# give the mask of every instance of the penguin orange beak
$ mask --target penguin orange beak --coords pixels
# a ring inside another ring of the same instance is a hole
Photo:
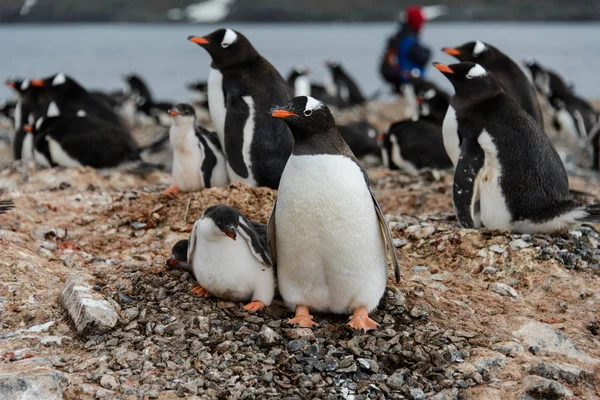
[[[174,116],[180,115],[179,114],[179,112],[175,110],[172,109],[168,111],[169,115]]]
[[[39,79],[34,79],[30,81],[30,84],[35,87],[44,87],[45,85],[44,81]]]
[[[376,138],[377,141],[383,141],[384,139],[384,134],[379,134]]]
[[[448,54],[453,56],[457,56],[461,54],[461,51],[455,48],[442,48],[442,51]]]
[[[27,132],[29,133],[33,132],[33,129],[31,125],[26,125],[22,128]]]
[[[418,104],[422,104],[424,102],[424,98],[420,96],[416,98],[416,100]]]
[[[289,111],[282,109],[277,109],[272,111],[271,115],[276,118],[284,118],[294,116],[298,117],[299,115]]]
[[[454,74],[454,72],[449,66],[439,63],[433,63],[434,67],[440,71],[440,72],[450,74]]]
[[[182,261],[178,259],[174,256],[170,256],[166,261],[166,265],[169,266],[173,266],[181,262]]]
[[[16,83],[10,81],[6,81],[6,85],[9,87],[14,88],[16,88]]]
[[[189,35],[188,40],[199,45],[205,45],[210,43],[208,40],[203,37],[194,36],[190,36]]]

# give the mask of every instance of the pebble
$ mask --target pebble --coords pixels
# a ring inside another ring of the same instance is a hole
[[[489,247],[489,251],[490,250],[498,254],[503,254],[506,250],[505,248],[499,245],[493,245]]]
[[[497,269],[493,267],[489,266],[485,267],[484,267],[482,271],[483,274],[495,274],[497,271]]]
[[[574,396],[573,392],[563,385],[556,381],[536,376],[530,375],[525,377],[523,383],[525,391],[540,396],[554,398],[570,398]]]
[[[100,380],[100,384],[103,388],[113,390],[117,389],[119,385],[114,376],[110,375],[103,375]]]
[[[516,251],[531,247],[531,243],[529,243],[522,239],[515,239],[517,240],[513,240],[509,243],[509,247],[514,251]]]
[[[411,397],[414,400],[425,400],[426,398],[426,396],[422,389],[419,388],[409,389]]]
[[[270,328],[266,325],[262,325],[261,329],[258,335],[258,341],[259,345],[266,346],[272,346],[277,344],[281,342],[281,336],[276,332]]]
[[[412,271],[415,272],[420,272],[428,270],[428,267],[424,266],[414,266],[413,268],[412,266]]]
[[[403,374],[399,371],[395,371],[391,376],[389,376],[386,382],[389,387],[393,389],[399,390],[402,386],[404,383],[404,378]]]
[[[519,297],[518,296],[518,294],[515,289],[503,283],[493,283],[489,285],[488,289],[503,296],[507,296],[515,298]]]
[[[592,377],[593,373],[589,371],[584,371],[576,365],[564,363],[550,363],[543,361],[539,361],[531,367],[529,373],[540,376],[547,379],[557,380],[560,379],[570,384],[574,385],[576,384],[585,377]]]
[[[402,238],[395,238],[394,237],[393,242],[394,247],[399,248],[405,246],[408,242],[406,239]]]
[[[516,357],[520,353],[524,352],[523,346],[516,342],[503,342],[492,345],[493,350],[503,354],[510,357]]]

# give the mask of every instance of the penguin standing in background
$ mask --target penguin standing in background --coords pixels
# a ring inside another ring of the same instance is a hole
[[[226,158],[229,178],[231,182],[240,181],[252,186],[265,186],[276,189],[293,145],[293,139],[288,127],[283,123],[269,117],[268,111],[272,104],[283,104],[294,95],[292,89],[272,65],[258,53],[245,36],[231,29],[219,29],[204,37],[191,36],[187,39],[201,46],[210,54],[212,61],[208,84],[209,94],[209,111]]]
[[[154,100],[149,88],[142,78],[135,74],[131,73],[125,75],[124,79],[128,86],[127,90],[134,99],[136,100],[137,110],[142,113],[148,118],[154,120],[156,124],[166,126],[170,125],[170,119],[168,113],[172,106],[172,103],[166,102],[157,102]]]
[[[275,286],[274,270],[266,239],[266,227],[262,224],[250,222],[244,215],[234,208],[226,205],[215,205],[207,208],[202,217],[195,222],[189,238],[186,262],[191,262],[194,275],[199,285],[191,291],[200,296],[213,295],[217,297],[235,301],[250,301],[243,308],[251,313],[270,305],[274,296]],[[180,258],[185,243],[178,243],[179,248],[175,257]],[[174,265],[179,263],[172,259],[170,263]]]
[[[455,57],[460,61],[470,61],[478,63],[492,73],[496,78],[505,92],[512,96],[519,105],[530,115],[531,115],[542,129],[544,126],[542,112],[533,86],[519,65],[508,56],[492,45],[479,41],[474,41],[463,44],[459,47],[453,48],[442,48],[444,52]],[[452,109],[449,108],[447,116],[448,119],[452,118]]]
[[[357,105],[362,105],[366,100],[359,87],[357,84],[342,67],[340,62],[336,61],[327,61],[326,65],[330,73],[333,86],[329,90],[329,95],[337,100],[337,106],[342,107],[351,107]]]
[[[210,132],[203,128],[196,126],[196,116],[194,108],[188,104],[176,104],[170,112],[173,121],[169,132],[170,142],[174,152],[172,173],[174,185],[165,190],[164,194],[177,194],[181,192],[197,191],[206,188],[226,185],[228,181],[225,159],[215,133]]]
[[[494,75],[478,64],[471,62],[464,62],[447,66],[439,63],[433,64],[454,85],[455,93],[450,102],[455,111],[459,134],[460,154],[455,171],[453,189],[454,208],[459,221],[465,227],[474,229],[476,216],[475,205],[479,197],[481,223],[488,229],[524,233],[553,233],[563,231],[580,222],[600,222],[600,205],[582,206],[573,199],[569,190],[567,173],[551,141],[534,119],[523,110],[511,95],[506,93]]]
[[[126,129],[124,122],[114,110],[100,98],[91,94],[76,81],[63,73],[59,73],[50,77],[43,79],[32,80],[31,85],[38,87],[42,87],[50,100],[49,106],[45,115],[49,117],[64,115],[85,115],[99,119],[120,129]]]
[[[411,78],[410,82],[414,89],[420,117],[419,120],[426,116],[429,121],[438,123],[442,126],[449,104],[449,100],[450,96],[444,91],[432,83],[420,78]]]
[[[548,100],[553,93],[567,93],[572,92],[572,87],[568,86],[558,74],[541,66],[540,64],[532,60],[524,61],[524,64],[531,75],[531,80],[538,91],[541,94]]]
[[[268,236],[272,255],[277,267],[279,291],[286,304],[297,314],[288,322],[305,327],[316,325],[308,309],[339,314],[352,314],[349,324],[354,329],[374,330],[378,325],[367,315],[376,308],[386,288],[387,276],[386,243],[394,266],[397,282],[399,278],[399,271],[391,234],[381,209],[370,188],[367,176],[342,138],[330,112],[324,104],[311,97],[300,96],[293,99],[285,106],[272,110],[273,117],[282,119],[289,125],[294,137],[294,148],[284,170],[268,228]]]
[[[290,72],[287,78],[287,81],[291,88],[293,88],[295,96],[300,96],[302,95],[307,96],[311,96],[311,83],[309,78],[310,70],[306,66],[302,65],[295,65]]]
[[[37,164],[47,167],[59,166],[66,167],[74,167],[82,165],[98,168],[129,167],[146,167],[139,156],[139,148],[131,136],[108,122],[90,116],[60,115],[55,117],[43,117],[37,120],[34,126],[27,127],[35,135],[34,150],[34,158]]]

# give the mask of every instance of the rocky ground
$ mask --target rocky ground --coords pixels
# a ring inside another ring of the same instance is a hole
[[[254,315],[243,311],[242,304],[192,296],[193,281],[187,273],[165,270],[164,263],[175,241],[186,238],[195,219],[210,205],[224,203],[236,207],[252,220],[267,222],[277,191],[236,184],[172,198],[160,193],[171,181],[167,174],[156,172],[144,178],[121,172],[103,172],[85,168],[42,170],[11,164],[0,171],[0,186],[18,207],[0,219],[0,399],[272,399],[542,399],[561,398],[594,399],[600,397],[600,236],[596,226],[583,226],[563,235],[517,235],[461,229],[452,213],[451,190],[452,177],[448,172],[424,171],[414,176],[376,168],[368,170],[374,190],[391,224],[403,279],[396,285],[390,270],[388,288],[373,317],[381,328],[365,335],[348,329],[345,316],[316,315],[320,326],[312,331],[287,325],[290,314],[279,301]],[[571,177],[571,188],[589,193],[582,201],[589,202],[600,197],[599,179],[590,173]],[[395,110],[379,108],[380,120]]]

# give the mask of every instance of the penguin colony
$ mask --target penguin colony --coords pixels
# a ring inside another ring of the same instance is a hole
[[[174,244],[166,268],[186,270],[198,283],[192,293],[243,302],[245,311],[255,312],[269,306],[277,295],[295,315],[288,322],[309,328],[318,324],[311,312],[348,315],[350,328],[367,331],[378,327],[369,316],[384,295],[390,263],[397,283],[401,277],[391,233],[363,166],[369,156],[387,168],[412,173],[424,168],[449,169],[454,172],[452,195],[457,220],[464,227],[527,233],[558,233],[578,223],[600,223],[600,205],[582,205],[572,198],[565,167],[544,128],[538,94],[543,100],[542,106],[552,110],[554,126],[585,149],[592,147],[592,169],[600,169],[600,115],[557,74],[533,61],[524,62],[525,70],[498,48],[478,40],[442,50],[460,61],[454,64],[433,64],[452,84],[455,93],[451,96],[424,78],[412,78],[410,83],[418,104],[416,115],[393,123],[381,134],[365,120],[343,125],[335,121],[330,109],[362,110],[368,99],[338,60],[325,62],[332,78],[325,86],[310,81],[310,69],[298,63],[284,79],[241,32],[230,29],[219,29],[205,36],[189,36],[188,40],[204,49],[212,58],[208,80],[185,84],[195,97],[194,105],[156,100],[144,80],[134,73],[122,76],[127,89],[110,93],[89,90],[64,72],[40,78],[9,78],[5,83],[18,94],[17,102],[0,104],[0,115],[14,125],[12,143],[14,159],[44,167],[67,167],[122,168],[142,175],[157,170],[171,171],[173,184],[162,193],[171,196],[237,182],[279,190],[268,225],[249,220],[237,209],[221,204],[209,205],[195,223],[188,238]],[[140,146],[131,135],[133,127],[157,126],[165,129],[145,146]],[[210,116],[215,132],[198,124],[198,112]],[[0,200],[0,215],[14,208],[13,200]]]

